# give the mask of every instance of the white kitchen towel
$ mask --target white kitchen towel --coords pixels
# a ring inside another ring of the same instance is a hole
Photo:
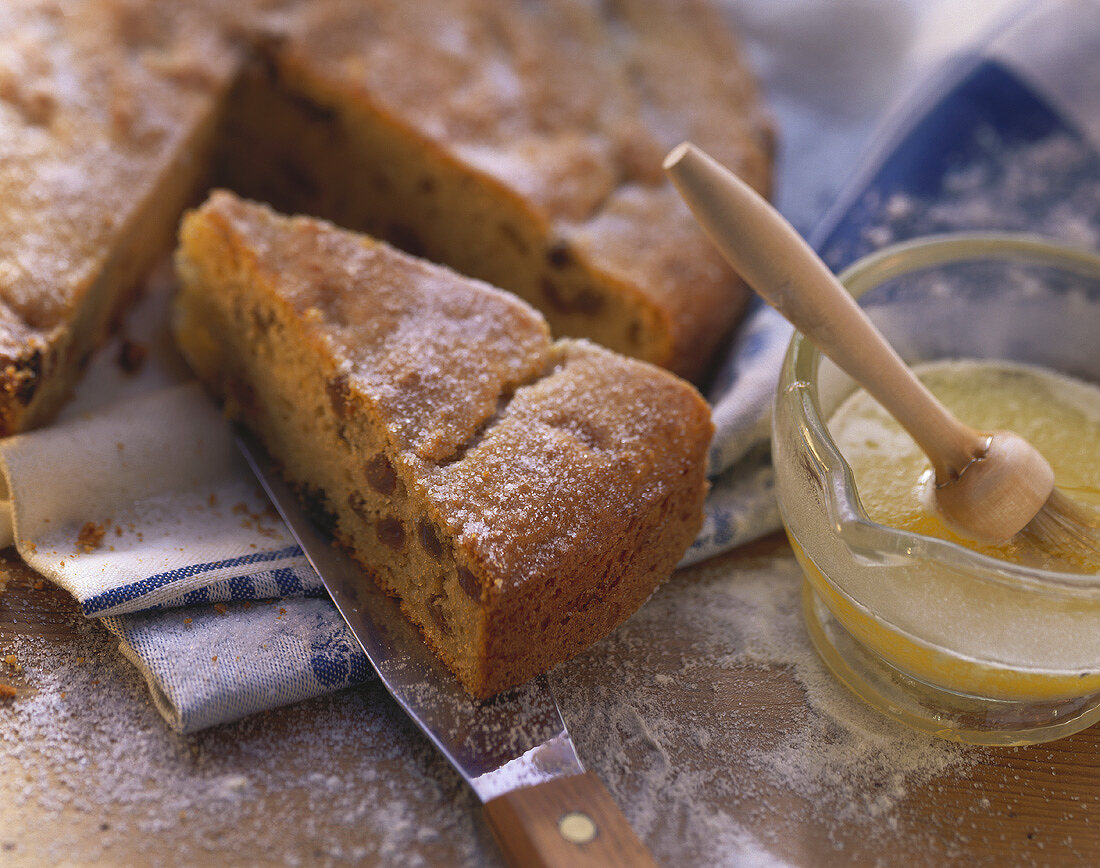
[[[319,582],[277,520],[272,517],[236,456],[223,421],[193,386],[171,388],[183,375],[165,334],[163,295],[153,291],[145,314],[127,324],[132,336],[151,348],[153,357],[138,377],[120,373],[112,361],[118,342],[100,354],[62,424],[0,443],[0,457],[11,499],[9,530],[27,563],[74,593],[88,615],[100,617],[119,638],[123,652],[145,674],[158,707],[175,729],[190,731],[370,678],[365,660],[329,600],[318,598]],[[1096,102],[1074,103],[1074,92],[1100,92],[1100,28],[1072,26],[1091,11],[1078,0],[1050,0],[1010,31],[936,81],[904,113],[894,116],[872,153],[858,162],[866,167],[814,237],[836,269],[888,241],[950,228],[1033,228],[1081,243],[1100,240],[1100,157],[1088,136],[1098,125],[1066,107],[1089,113]],[[685,561],[703,559],[778,526],[766,440],[772,390],[790,330],[770,309],[759,307],[738,331],[710,395],[718,432],[710,454],[712,485],[704,528]],[[1052,20],[1076,46],[1083,31],[1094,35],[1096,50],[1075,49],[1071,63],[1053,71]],[[1040,73],[1027,75],[1029,44],[1044,46]],[[119,396],[131,400],[105,413],[88,412]],[[847,36],[841,15],[833,36],[838,47]],[[1044,38],[1028,39],[1028,28],[1042,27]]]
[[[320,584],[309,564],[249,473],[218,411],[196,384],[156,391],[88,416],[0,441],[0,468],[6,485],[13,538],[25,563],[75,596],[87,616],[104,616],[193,603],[263,598],[319,591]]]
[[[353,685],[373,677],[373,669],[328,597],[232,602],[215,608],[207,605],[105,618],[104,625],[120,639],[120,650],[146,678],[155,706],[172,728],[186,733]]]
[[[174,729],[191,731],[360,682],[371,675],[368,663],[325,593],[320,581],[255,482],[232,441],[229,426],[197,384],[187,384],[157,389],[38,431],[0,440],[0,464],[7,497],[8,528],[23,559],[41,574],[72,593],[88,617],[98,617],[120,640],[121,651],[146,677],[156,707]]]

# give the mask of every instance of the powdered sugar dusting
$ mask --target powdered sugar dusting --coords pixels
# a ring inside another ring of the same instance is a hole
[[[35,600],[33,636],[0,631],[0,670],[6,655],[14,654],[22,670],[0,672],[20,690],[18,698],[0,703],[0,864],[209,864],[232,858],[254,864],[393,864],[477,864],[479,850],[492,850],[477,822],[477,803],[458,778],[375,684],[184,737],[170,732],[151,706],[144,683],[115,650],[114,642],[100,626],[81,617],[62,594],[45,590]],[[15,611],[14,594],[31,594],[17,578],[4,600]]]
[[[803,626],[799,597],[800,571],[786,552],[733,570],[721,560],[681,574],[607,641],[555,673],[558,696],[581,755],[617,792],[637,830],[670,849],[655,854],[671,863],[742,865],[821,861],[811,838],[861,864],[889,863],[892,857],[882,847],[906,822],[908,802],[921,790],[943,776],[963,772],[982,756],[980,751],[940,741],[897,724],[863,704],[835,680],[816,656]],[[936,829],[923,832],[930,852],[947,853]],[[615,670],[615,679],[596,679],[595,670]],[[865,843],[852,850],[852,828]]]
[[[735,555],[683,571],[613,635],[551,674],[558,700],[585,766],[599,775],[660,863],[668,865],[897,864],[899,852],[915,864],[1002,864],[1010,846],[1015,862],[1088,864],[1097,840],[1087,821],[1100,802],[1094,787],[1088,732],[1069,742],[1024,749],[964,748],[908,730],[861,705],[823,669],[810,646],[800,619],[798,568],[781,542],[758,544],[755,556]],[[104,633],[55,591],[31,592],[34,577],[16,567],[0,606],[0,661],[14,653],[23,671],[0,670],[22,693],[0,703],[0,864],[105,863],[202,864],[236,860],[256,864],[496,865],[497,854],[470,791],[375,684],[187,736],[173,735],[151,709],[143,686]]]

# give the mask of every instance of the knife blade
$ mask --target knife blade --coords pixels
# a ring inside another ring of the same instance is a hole
[[[519,866],[657,866],[598,777],[582,767],[545,675],[486,701],[473,700],[425,643],[416,627],[403,615],[396,600],[386,595],[354,560],[313,525],[262,445],[250,432],[238,427],[235,438],[243,456],[310,562],[389,693],[473,789],[483,805],[485,817],[508,863]]]

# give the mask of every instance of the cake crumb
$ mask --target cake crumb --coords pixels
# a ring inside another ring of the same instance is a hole
[[[90,553],[99,548],[106,532],[105,526],[88,520],[81,528],[77,540],[77,546],[82,549],[85,553]]]
[[[14,654],[9,654],[4,657],[4,661],[8,666],[17,671],[21,668],[16,655]]]
[[[228,610],[224,603],[215,603],[214,606],[215,611],[219,614],[222,615],[226,614]]]
[[[11,699],[17,695],[17,691],[14,686],[4,683],[0,683],[0,700]]]
[[[118,365],[126,374],[133,375],[140,371],[148,355],[148,347],[141,343],[128,339],[124,339],[121,344],[117,358]]]

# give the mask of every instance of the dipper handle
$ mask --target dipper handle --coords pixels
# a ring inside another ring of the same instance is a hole
[[[839,281],[791,225],[751,187],[692,144],[684,142],[667,155],[664,168],[708,236],[746,282],[830,358],[858,382],[898,420],[931,459],[938,482],[950,482],[984,452],[989,438],[959,421],[918,380]]]

